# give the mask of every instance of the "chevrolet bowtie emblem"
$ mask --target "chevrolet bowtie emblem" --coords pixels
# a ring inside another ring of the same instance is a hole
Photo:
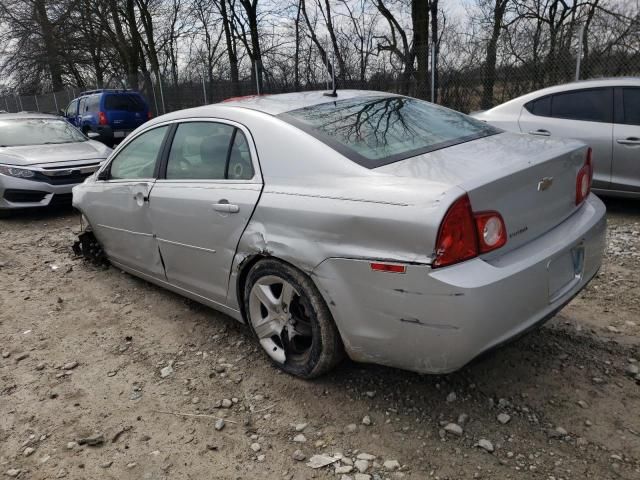
[[[542,191],[546,190],[552,186],[553,182],[553,177],[545,177],[538,182],[537,191]]]

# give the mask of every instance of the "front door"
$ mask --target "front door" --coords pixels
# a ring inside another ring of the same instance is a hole
[[[149,205],[149,201],[155,179],[156,165],[160,156],[164,139],[169,129],[166,125],[146,131],[137,136],[119,151],[109,164],[105,180],[96,181],[91,190],[87,192],[86,213],[90,219],[95,234],[109,258],[141,273],[164,279],[164,271],[152,227]]]
[[[616,90],[616,118],[614,126],[613,167],[611,189],[640,192],[640,88],[621,88]]]
[[[252,214],[261,192],[262,184],[255,161],[256,155],[248,141],[248,133],[237,125],[221,121],[191,121],[178,124],[166,162],[151,193],[150,206],[153,225],[165,265],[167,280],[174,285],[221,304],[225,304],[231,266],[238,242]]]

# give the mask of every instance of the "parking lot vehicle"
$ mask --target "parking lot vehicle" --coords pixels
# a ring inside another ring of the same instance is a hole
[[[15,209],[45,206],[60,203],[71,203],[71,188],[96,171],[112,150],[101,143],[90,140],[66,121],[55,115],[17,113],[19,114],[0,114],[0,212]]]
[[[593,148],[594,181],[593,186],[595,192],[608,195],[640,198],[640,169],[638,165],[640,158],[640,78],[611,78],[576,82],[547,88],[530,93],[483,112],[472,114],[477,118],[504,129],[536,136],[547,136],[578,139]]]
[[[84,92],[77,98],[71,101],[67,107],[62,113],[69,121],[87,135],[95,134],[97,139],[111,147],[119,142],[135,129],[151,118],[151,113],[143,96],[136,91],[128,90],[98,89]]]
[[[94,235],[113,265],[247,322],[268,356],[285,371],[308,379],[327,371],[340,360],[343,350],[356,361],[377,363],[420,372],[439,373],[457,370],[478,355],[509,340],[551,317],[587,284],[600,268],[605,235],[605,207],[590,191],[591,153],[583,143],[510,134],[455,111],[407,97],[368,91],[339,91],[336,99],[312,92],[255,97],[175,112],[148,122],[121,144],[99,172],[74,189],[73,205],[82,212],[89,225],[87,235]]]

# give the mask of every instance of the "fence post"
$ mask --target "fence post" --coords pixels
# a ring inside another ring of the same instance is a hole
[[[161,101],[163,108],[163,113],[166,114],[166,109],[163,91],[161,75],[160,77],[159,75],[158,79],[161,97]]]
[[[203,92],[204,101],[203,105],[206,105],[207,103],[207,96],[206,92],[205,79],[203,75],[202,80],[202,82]]]
[[[59,109],[55,92],[53,92],[53,96],[55,108],[56,114],[60,113],[59,112]]]
[[[40,112],[39,105],[37,99],[37,95],[34,95],[35,102],[36,108],[37,111]]]
[[[431,102],[434,103],[435,101],[435,50],[436,46],[435,42],[431,44]]]
[[[19,95],[17,95],[17,99],[19,104],[19,111],[23,111],[24,110],[23,107],[21,99]]]
[[[9,112],[10,112],[10,110],[8,102],[8,98],[6,95],[4,98],[6,107],[6,111]]]
[[[578,41],[577,59],[576,62],[575,80],[578,81],[580,78],[580,72],[582,52],[582,48],[584,33],[584,25],[581,25],[579,30]]]

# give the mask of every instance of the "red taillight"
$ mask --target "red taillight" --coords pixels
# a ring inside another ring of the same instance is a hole
[[[375,271],[395,273],[406,273],[406,266],[404,265],[393,264],[383,263],[371,263],[370,265],[372,270]]]
[[[504,246],[507,241],[506,227],[502,216],[497,212],[493,211],[473,213],[468,195],[465,194],[454,202],[447,212],[440,226],[436,244],[436,257],[432,264],[433,268],[455,264],[475,257],[482,253],[486,253]]]
[[[478,237],[468,196],[466,194],[454,202],[447,212],[440,226],[436,244],[436,257],[433,263],[433,267],[440,267],[460,262],[474,257],[478,255]]]
[[[477,229],[479,244],[479,249],[480,253],[485,253],[494,250],[503,246],[507,242],[506,228],[501,215],[498,212],[493,211],[489,212],[482,212],[474,214]]]
[[[586,199],[590,192],[593,175],[592,156],[592,149],[588,147],[585,163],[579,171],[576,180],[576,198],[575,202],[577,206],[580,204]]]
[[[104,112],[100,111],[98,114],[98,121],[99,125],[107,125],[108,123],[106,115]]]
[[[147,116],[148,120],[151,120],[153,117],[153,113],[150,111],[149,110]]]

